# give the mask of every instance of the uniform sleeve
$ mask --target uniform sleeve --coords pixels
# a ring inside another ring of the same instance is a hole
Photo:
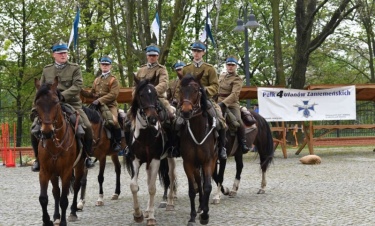
[[[226,106],[230,106],[230,105],[239,101],[239,97],[242,86],[242,79],[240,77],[236,77],[236,78],[232,83],[232,88],[231,92],[228,97],[227,97],[222,101]]]
[[[212,97],[218,93],[218,86],[219,88],[218,77],[215,68],[211,67],[208,70],[208,75],[209,85],[205,87],[207,92],[210,97]]]
[[[81,90],[83,85],[83,80],[81,71],[79,66],[73,66],[75,67],[73,71],[72,80],[72,86],[62,92],[62,94],[65,100],[69,100],[73,98],[74,97],[79,96]]]
[[[102,96],[103,97],[98,98],[98,101],[102,104],[107,104],[107,105],[117,100],[117,98],[119,94],[119,83],[117,79],[115,78],[112,83],[110,90],[107,94]]]
[[[159,97],[165,97],[165,94],[168,88],[168,74],[167,70],[164,67],[159,69],[159,80],[158,85],[155,86],[155,88]]]

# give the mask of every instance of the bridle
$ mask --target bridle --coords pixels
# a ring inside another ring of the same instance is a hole
[[[191,100],[184,97],[181,103],[180,104],[180,111],[181,109],[183,104],[186,103],[192,105],[192,113],[190,118],[184,118],[187,120],[196,116],[202,114],[201,106],[200,99],[201,101],[202,92],[202,88],[194,86],[194,84],[198,85],[198,84],[192,81],[187,85],[189,86],[183,88],[188,88],[193,89],[191,90],[195,92],[193,93],[198,93],[194,101],[191,101]],[[183,89],[182,86],[181,89]]]
[[[141,98],[137,97],[139,99],[137,99],[139,107],[138,106],[139,114],[137,112],[137,116],[136,116],[140,122],[143,121],[138,118],[140,116],[146,123],[145,127],[146,126],[149,126],[150,124],[147,117],[145,109],[153,109],[157,110],[159,107],[157,100],[156,99],[155,104],[149,103],[144,103]],[[151,90],[150,84],[146,84],[148,85],[142,89],[144,89],[148,88],[148,93],[149,93],[153,92]],[[156,92],[155,95],[157,95]]]

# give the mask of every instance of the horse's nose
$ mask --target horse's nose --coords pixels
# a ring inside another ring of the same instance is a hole
[[[148,122],[152,125],[154,125],[152,126],[156,125],[157,121],[157,117],[153,116],[148,116],[150,117],[147,117]]]
[[[186,119],[190,119],[192,114],[192,111],[181,111],[182,115],[183,118]]]

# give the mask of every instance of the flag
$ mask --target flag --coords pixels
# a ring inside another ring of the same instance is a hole
[[[78,39],[78,28],[80,17],[80,11],[78,7],[77,10],[75,18],[73,22],[72,28],[68,44],[68,49],[72,41],[74,41],[74,49],[78,48],[77,47]]]
[[[209,37],[214,47],[215,47],[215,43],[214,39],[212,35],[211,29],[212,25],[208,12],[208,11],[205,12],[207,13],[206,17],[204,29],[199,39],[201,42],[205,42],[207,38],[207,36]]]
[[[159,16],[157,11],[156,14],[151,26],[151,29],[154,34],[155,34],[157,41],[158,44],[159,42],[159,37],[160,25],[160,21]]]

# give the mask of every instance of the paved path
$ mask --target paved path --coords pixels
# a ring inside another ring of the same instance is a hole
[[[362,147],[348,148],[316,148],[315,153],[322,157],[322,165],[303,165],[299,163],[299,158],[307,154],[305,149],[299,157],[294,155],[294,150],[289,150],[288,159],[283,159],[280,149],[277,151],[274,162],[271,166],[267,175],[268,183],[265,195],[256,194],[260,185],[260,179],[261,175],[258,164],[259,160],[253,153],[247,154],[245,160],[245,168],[237,197],[233,198],[224,197],[219,205],[210,205],[210,225],[375,225],[375,154],[372,147]],[[38,174],[30,172],[30,167],[20,167],[12,168],[0,167],[0,226],[19,225],[42,225],[42,212],[38,201],[39,191]],[[146,225],[134,223],[132,216],[132,200],[129,185],[130,178],[126,171],[122,168],[122,192],[119,200],[113,202],[110,198],[114,190],[114,169],[112,163],[108,163],[105,173],[104,198],[105,205],[101,207],[96,207],[95,202],[98,197],[98,190],[97,179],[98,166],[89,172],[87,196],[84,211],[78,213],[80,221],[68,225]],[[187,193],[186,177],[181,164],[181,159],[178,159],[179,188],[178,195],[174,212],[167,212],[163,209],[156,209],[157,225],[186,225],[189,218],[190,206]],[[140,174],[140,201],[144,208],[147,202],[147,190],[145,186],[145,174],[143,169]],[[232,186],[234,175],[234,160],[230,159],[228,163],[225,186]],[[156,199],[158,204],[162,198],[162,188],[158,186]],[[52,216],[53,197],[50,193],[49,212]]]

